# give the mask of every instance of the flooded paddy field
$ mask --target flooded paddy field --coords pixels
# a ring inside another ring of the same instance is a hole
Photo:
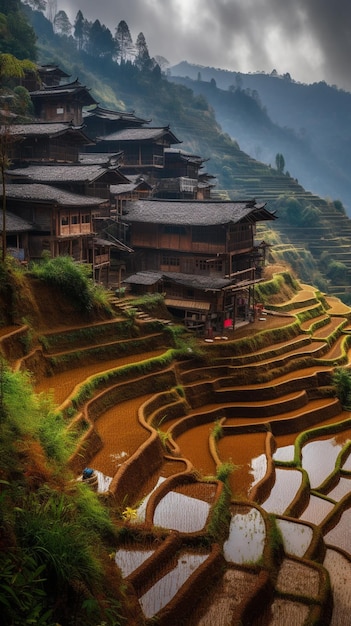
[[[323,573],[329,572],[334,605],[330,623],[334,626],[348,623],[340,621],[350,609],[349,584],[338,578],[338,567],[349,583],[351,550],[350,524],[351,515],[347,500],[351,490],[351,456],[345,452],[351,437],[350,423],[334,432],[333,426],[350,417],[330,392],[328,375],[332,367],[327,359],[343,359],[344,336],[327,345],[328,333],[339,332],[339,320],[334,320],[316,334],[319,343],[299,347],[293,355],[293,339],[287,340],[289,358],[283,359],[284,341],[278,340],[276,375],[269,379],[267,371],[274,368],[274,340],[267,350],[267,362],[262,348],[259,366],[247,370],[247,393],[243,382],[236,390],[233,371],[228,365],[231,338],[224,343],[226,353],[222,365],[216,352],[216,367],[211,371],[209,351],[197,378],[203,399],[187,404],[187,390],[196,378],[196,361],[174,369],[174,387],[167,389],[168,400],[159,397],[156,386],[132,399],[118,401],[110,408],[101,410],[93,425],[103,445],[88,462],[99,475],[101,492],[118,493],[121,478],[126,474],[143,483],[144,498],[128,499],[128,492],[121,508],[121,525],[133,541],[116,545],[115,560],[124,578],[143,581],[135,590],[145,623],[182,623],[191,626],[225,626],[239,622],[260,626],[305,626],[309,623],[324,624],[320,616],[324,608],[328,614],[328,583],[322,583]],[[43,380],[35,387],[37,392],[53,390],[55,402],[60,404],[89,377],[107,370],[161,355],[164,349],[78,367]],[[239,409],[233,401],[215,404],[219,389],[229,396],[244,388]],[[140,409],[150,401],[158,415],[153,424],[152,409],[143,422]],[[167,559],[162,550],[169,538],[178,543]],[[308,438],[298,445],[297,438],[304,431],[309,431]],[[225,477],[218,477],[222,465],[230,469]],[[254,606],[261,602],[263,608],[258,618]],[[257,374],[267,381],[253,386]],[[210,554],[214,545],[218,551],[218,562]],[[265,328],[284,327],[275,320]],[[221,383],[214,382],[220,366]],[[335,507],[345,504],[334,518]],[[331,427],[326,433],[319,431],[324,426]],[[302,311],[302,294],[297,310]],[[174,621],[167,622],[166,616],[171,614]],[[184,405],[174,408],[184,398]],[[196,395],[192,387],[189,398]],[[312,359],[313,366],[305,366]],[[306,394],[303,381],[306,376]]]

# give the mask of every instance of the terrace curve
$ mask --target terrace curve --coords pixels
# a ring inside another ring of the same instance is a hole
[[[44,359],[49,360],[51,373],[64,368],[79,375],[79,353],[93,363],[99,361],[98,374],[80,380],[60,408],[69,417],[71,406],[77,411],[69,426],[80,425],[83,433],[70,464],[77,476],[87,463],[94,465],[95,453],[105,445],[97,427],[108,410],[132,399],[144,398],[137,410],[136,421],[143,438],[110,479],[107,495],[112,506],[129,505],[136,508],[140,495],[148,494],[143,521],[121,520],[133,542],[144,533],[165,546],[164,551],[157,550],[126,577],[134,587],[142,609],[152,585],[146,584],[147,572],[159,580],[180,568],[170,565],[176,554],[183,555],[190,541],[194,555],[202,555],[204,540],[212,546],[203,561],[199,560],[194,574],[185,575],[176,593],[165,605],[144,610],[145,623],[156,617],[165,624],[182,617],[194,626],[201,615],[202,624],[211,623],[213,603],[218,602],[228,610],[231,585],[242,579],[252,582],[231,610],[230,619],[255,620],[258,605],[267,625],[293,612],[298,625],[308,619],[327,624],[331,614],[331,591],[323,562],[328,534],[349,511],[350,497],[345,484],[345,494],[336,502],[329,493],[349,472],[342,465],[349,455],[348,438],[350,423],[332,389],[332,375],[336,365],[349,365],[349,337],[347,330],[351,317],[351,311],[346,306],[339,310],[337,299],[319,299],[312,288],[303,285],[291,300],[282,306],[270,304],[266,308],[268,322],[256,322],[250,330],[252,343],[235,335],[227,341],[201,345],[203,357],[185,358],[175,354],[164,356],[167,342],[162,328],[148,327],[142,320],[144,337],[110,341],[100,327],[95,348],[76,337],[76,348],[62,330],[55,348],[45,349],[45,338],[42,347]],[[321,426],[332,433],[337,429],[343,439],[342,453],[322,483],[312,488],[301,460],[301,445],[297,441],[292,462],[281,462],[273,457],[280,438],[289,437],[294,445],[300,431],[308,431],[310,438],[319,439]],[[230,480],[233,495],[232,504],[227,489],[215,473],[228,461],[235,463],[235,443],[232,458],[228,459],[222,450],[244,436],[250,438],[258,433],[263,435],[264,473],[246,493],[246,502],[235,502],[235,470]],[[263,549],[255,564],[245,562],[227,562],[222,552],[233,514],[242,507],[259,509],[264,528]],[[169,507],[170,494],[178,507],[180,500],[192,499],[196,511],[196,499],[205,504],[203,522],[195,528],[173,528],[157,515],[158,506]],[[204,479],[190,454],[184,455],[178,441],[180,437],[192,439],[201,425],[205,425],[200,434],[199,446],[207,450],[214,469],[213,475]],[[292,476],[299,473],[300,483],[282,511],[271,511],[269,496],[277,483],[277,476]],[[302,515],[311,500],[316,497],[328,501],[333,509],[318,525],[305,520]],[[312,530],[312,539],[302,554],[291,554],[288,528]],[[278,526],[284,525],[286,538],[278,548],[272,548],[272,512]],[[154,349],[158,341],[158,356],[148,357],[148,370],[143,370],[139,356],[146,346]],[[198,603],[191,616],[187,607],[200,589],[208,590],[211,585],[214,591]],[[117,364],[121,350],[133,357],[127,370]],[[103,351],[108,358],[115,355],[116,367],[104,370]],[[298,584],[305,578],[312,580],[305,599]],[[84,390],[90,383],[94,382],[91,397],[85,397]],[[24,368],[34,362],[28,357],[20,362]],[[55,342],[55,333],[49,333],[46,342]],[[327,541],[328,549],[343,549]],[[269,328],[269,318],[274,317],[275,328]],[[44,367],[39,378],[46,384]]]

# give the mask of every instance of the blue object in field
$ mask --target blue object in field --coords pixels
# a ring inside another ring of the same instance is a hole
[[[90,468],[85,468],[83,471],[82,476],[83,474],[83,479],[86,479],[91,478],[94,472],[94,470]]]

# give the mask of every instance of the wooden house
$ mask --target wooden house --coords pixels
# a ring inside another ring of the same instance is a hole
[[[79,164],[68,164],[30,165],[20,168],[14,168],[8,171],[8,175],[12,180],[16,179],[19,182],[26,182],[39,183],[56,186],[76,194],[104,198],[109,204],[110,196],[110,186],[121,183],[125,184],[129,182],[127,178],[119,171],[118,167],[108,167],[98,164]]]
[[[256,223],[265,220],[272,220],[276,217],[267,210],[264,204],[258,204],[254,201],[231,202],[211,201],[165,201],[153,199],[128,202],[122,219],[130,226],[128,243],[136,253],[130,258],[129,275],[125,281],[134,292],[162,291],[166,293],[166,303],[170,310],[190,325],[208,326],[223,331],[227,325],[233,326],[238,316],[247,317],[254,304],[254,285],[259,279],[257,275],[258,261],[258,248],[254,241]]]
[[[78,126],[82,124],[83,120],[82,112],[83,108],[97,103],[86,87],[80,83],[78,79],[70,83],[46,86],[45,83],[42,88],[29,92],[34,106],[35,116],[42,121],[70,122]]]
[[[153,180],[159,177],[159,172],[164,169],[165,161],[165,150],[173,144],[180,143],[168,126],[166,127],[127,128],[103,137],[96,141],[96,145],[91,147],[86,147],[86,152],[123,152],[123,163],[122,170],[126,175],[139,173],[140,174],[149,176],[149,181],[152,185]]]
[[[101,253],[99,241],[94,247],[95,233],[93,227],[93,216],[100,211],[100,207],[105,203],[104,199],[88,196],[83,196],[71,193],[53,186],[34,183],[30,184],[6,184],[6,201],[8,211],[19,217],[31,226],[28,238],[28,251],[24,260],[39,259],[44,251],[49,251],[52,257],[68,255],[80,262],[91,263],[95,269],[109,266],[109,251],[105,250]]]
[[[27,261],[29,253],[29,236],[33,228],[32,224],[6,209],[5,217],[6,247],[6,252],[14,257],[18,260],[23,263]],[[2,240],[4,219],[2,208],[0,211],[0,226],[1,242]]]
[[[148,120],[145,120],[136,116],[134,112],[116,111],[109,110],[97,105],[82,112],[87,134],[94,140],[98,139],[127,128],[131,128],[140,127],[149,122]]]
[[[80,157],[80,151],[84,145],[91,143],[91,141],[86,135],[82,126],[75,126],[70,122],[40,122],[36,123],[13,124],[8,128],[8,132],[12,140],[9,144],[9,156],[11,161],[16,167],[20,166],[24,166],[30,163],[49,163],[53,162],[66,163],[66,162],[77,163]]]

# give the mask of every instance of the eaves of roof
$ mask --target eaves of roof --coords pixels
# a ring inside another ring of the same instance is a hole
[[[161,138],[167,137],[170,143],[181,143],[168,127],[141,128],[128,128],[117,131],[103,137],[99,137],[99,141],[104,142],[109,142],[113,141],[120,142],[143,141],[155,141]]]
[[[106,199],[99,198],[74,194],[50,185],[38,184],[6,184],[6,196],[8,200],[15,200],[19,202],[31,203],[29,202],[71,207],[84,207],[86,208],[99,206],[106,203]],[[0,198],[2,194],[0,190]]]
[[[112,174],[116,180],[125,180],[125,177],[119,172],[117,168],[108,168],[98,164],[84,165],[85,164],[73,165],[29,165],[28,167],[13,169],[8,171],[9,176],[21,176],[25,179],[38,183],[45,183],[50,184],[70,182],[83,183],[91,183],[107,175]]]
[[[203,201],[197,201],[145,199],[145,200],[127,201],[124,221],[131,223],[145,223],[200,226],[222,225],[239,222],[245,220],[252,222],[275,219],[275,215],[267,210],[264,204],[256,204],[255,201],[227,202],[209,200]]]
[[[229,279],[207,276],[174,272],[142,271],[144,272],[138,272],[124,279],[124,282],[130,284],[151,285],[155,284],[162,279],[171,282],[188,287],[194,288],[201,291],[216,292],[231,285],[232,281]]]
[[[118,111],[106,109],[101,107],[98,105],[95,107],[87,111],[83,112],[83,117],[86,118],[92,117],[96,117],[100,119],[107,119],[111,121],[117,121],[124,120],[138,123],[142,124],[151,122],[149,120],[145,120],[136,116],[135,115],[134,111],[129,112],[123,111]]]
[[[18,233],[27,232],[34,229],[33,228],[32,224],[7,210],[6,211],[6,232],[9,234],[14,233]],[[2,209],[0,209],[0,233],[2,233],[3,215]]]
[[[9,130],[10,134],[16,137],[24,138],[31,137],[38,137],[42,136],[51,138],[67,134],[72,134],[75,138],[79,137],[83,139],[84,143],[94,144],[83,131],[84,125],[74,126],[69,122],[51,122],[45,123],[37,122],[39,123],[17,124],[12,124]]]

